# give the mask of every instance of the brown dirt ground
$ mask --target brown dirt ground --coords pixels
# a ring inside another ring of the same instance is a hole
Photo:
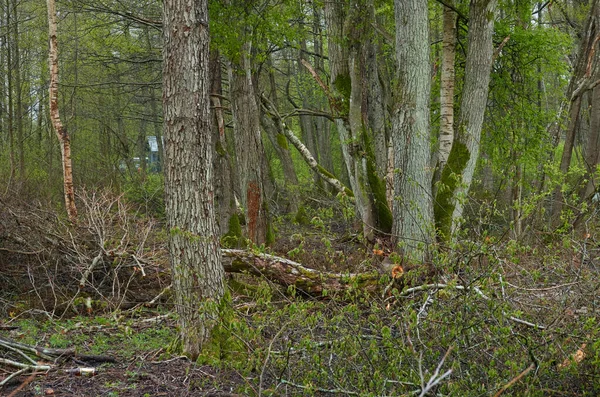
[[[37,376],[32,379],[26,376],[20,379],[12,385],[0,390],[0,396],[26,397],[49,396],[63,397],[106,396],[132,397],[137,396],[199,396],[228,397],[238,396],[231,392],[246,384],[246,380],[234,371],[217,369],[207,366],[198,366],[183,358],[159,362],[152,362],[141,358],[126,362],[100,367],[96,375],[91,377],[76,376],[64,372],[66,368],[75,368],[66,364],[62,369],[54,370],[43,376]]]

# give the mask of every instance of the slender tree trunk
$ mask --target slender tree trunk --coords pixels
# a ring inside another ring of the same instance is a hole
[[[302,61],[308,61],[305,53],[307,49],[306,41],[303,37],[300,41],[300,48],[298,52],[298,58],[299,60],[297,64],[298,72],[297,82],[299,83],[298,90],[302,99],[302,108],[305,109],[312,108],[311,103],[313,102],[314,96],[310,89],[303,89],[303,87],[308,87],[307,82],[311,79],[309,71],[302,65]],[[318,160],[318,148],[316,140],[316,134],[314,130],[314,125],[313,116],[302,114],[299,118],[300,129],[302,134],[303,140],[306,146],[314,158]],[[313,173],[313,176],[316,184],[322,184],[322,183],[317,174]]]
[[[440,95],[441,107],[440,112],[441,116],[440,127],[438,168],[443,168],[447,162],[453,142],[454,134],[454,87],[455,71],[454,67],[455,55],[456,28],[456,13],[448,7],[443,6],[443,36],[442,57],[441,80],[441,91]]]
[[[53,126],[61,146],[64,194],[65,198],[65,205],[70,221],[75,224],[77,218],[77,211],[75,202],[71,156],[70,138],[66,129],[63,125],[60,119],[58,107],[58,60],[57,37],[56,9],[54,0],[47,0],[49,32],[49,68],[50,72],[49,103],[50,115]]]
[[[331,142],[331,126],[330,121],[324,118],[315,117],[314,119],[318,153],[319,164],[326,170],[333,174],[334,171]],[[323,54],[322,15],[321,8],[313,1],[313,30],[314,52],[315,52],[314,61],[315,69],[321,74],[325,72]],[[323,96],[317,95],[314,102],[313,107],[318,110],[322,110],[326,107],[326,102]]]
[[[223,106],[221,99],[223,94],[222,85],[222,74],[221,70],[222,66],[219,52],[216,50],[211,50],[210,57],[210,74],[211,84],[210,86],[212,110],[212,135],[214,151],[214,156],[213,161],[215,173],[215,194],[216,218],[220,236],[228,232],[227,228],[229,220],[236,210],[235,206],[234,191],[232,176],[233,163],[228,148],[225,131],[225,122],[223,114]]]
[[[292,159],[288,144],[286,138],[268,118],[266,114],[261,110],[261,124],[277,154],[283,169],[285,188],[288,190],[290,206],[289,211],[294,212],[298,209],[298,203],[297,188],[299,183]],[[274,104],[278,104],[278,98],[275,77],[273,70],[272,58],[269,58],[268,63],[269,70],[268,74],[269,78],[269,91],[270,101]]]
[[[166,208],[169,231],[169,245],[172,269],[173,288],[184,354],[195,360],[200,353],[203,342],[207,340],[218,315],[218,305],[224,292],[224,272],[222,268],[213,197],[213,178],[209,99],[209,41],[207,0],[165,0],[164,5],[163,28],[164,41],[163,54],[163,101],[164,127],[166,143],[165,181]]]
[[[7,29],[6,39],[8,44],[6,46],[6,58],[8,67],[7,70],[7,89],[8,93],[7,100],[8,104],[7,109],[8,112],[7,117],[7,127],[9,147],[10,171],[10,180],[14,180],[15,166],[15,153],[14,130],[14,112],[13,105],[14,107],[13,84],[13,53],[11,44],[13,39],[12,36],[13,31],[11,29]],[[7,26],[11,26],[13,24],[10,0],[6,0],[6,8],[5,12],[6,16],[6,22]]]
[[[493,54],[493,44],[492,40],[496,5],[496,0],[471,0],[469,19],[468,46],[465,71],[465,77],[459,117],[453,144],[449,156],[448,161],[442,172],[440,183],[445,186],[436,193],[435,208],[435,218],[439,234],[442,239],[450,238],[453,231],[461,224],[464,203],[472,181],[476,163],[479,157],[480,141],[489,88],[490,76]]]
[[[21,66],[20,43],[18,11],[17,4],[17,0],[12,0],[12,15],[14,20],[12,24],[9,28],[12,28],[13,62],[13,66],[15,75],[14,88],[16,103],[15,115],[17,136],[16,137],[18,157],[18,173],[20,181],[23,182],[25,178],[25,152],[24,148],[23,111],[22,84],[21,80],[22,70]]]
[[[432,174],[429,166],[431,157],[429,108],[431,85],[429,55],[428,3],[421,0],[395,0],[396,40],[396,57],[398,64],[398,82],[399,102],[395,104],[392,120],[392,137],[394,149],[394,205],[393,209],[394,219],[393,235],[401,250],[409,257],[418,260],[424,260],[428,245],[434,241],[433,222],[433,212],[431,196],[431,182]]]

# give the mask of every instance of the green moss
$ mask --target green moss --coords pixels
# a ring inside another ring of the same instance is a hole
[[[364,127],[363,129],[363,140],[366,154],[367,166],[367,176],[370,189],[373,199],[374,207],[375,205],[377,227],[383,232],[388,233],[392,231],[393,216],[387,202],[385,182],[377,174],[374,152],[371,137]]]
[[[338,93],[348,102],[351,94],[351,79],[349,74],[339,74],[333,83],[333,85]]]
[[[228,228],[228,232],[222,236],[221,241],[221,245],[225,248],[235,248],[240,247],[243,243],[244,239],[243,238],[241,226],[239,217],[237,213],[233,213],[229,219]]]
[[[319,165],[317,165],[319,172],[328,177],[333,179],[337,179],[334,175],[321,166]],[[353,193],[350,189],[345,186],[343,186],[344,190],[344,193],[349,197],[354,197]]]
[[[276,137],[277,143],[280,147],[286,150],[289,150],[289,147],[287,139],[284,134],[278,133]]]
[[[275,241],[275,232],[273,228],[270,219],[267,223],[267,227],[265,240],[265,244],[268,246],[274,243]]]
[[[470,152],[463,143],[454,141],[447,163],[443,170],[434,204],[434,215],[439,237],[443,240],[447,240],[450,238],[453,212],[455,208],[454,197],[460,181],[460,176],[464,170],[470,158]]]
[[[226,154],[226,150],[223,146],[220,141],[217,141],[215,147],[215,149],[218,155],[221,156],[225,156]]]
[[[310,222],[308,218],[308,215],[304,206],[300,205],[294,219],[294,222],[301,225],[308,225]]]

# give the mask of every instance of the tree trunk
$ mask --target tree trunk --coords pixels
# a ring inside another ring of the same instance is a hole
[[[63,172],[63,181],[65,201],[65,205],[69,219],[74,224],[77,219],[77,211],[75,201],[72,170],[71,157],[70,138],[66,129],[63,125],[60,119],[58,107],[58,60],[57,37],[56,9],[54,0],[47,0],[49,32],[49,67],[50,71],[49,102],[50,116],[55,131],[61,145],[62,164]]]
[[[14,21],[9,27],[12,27],[13,63],[10,67],[14,68],[15,77],[14,86],[14,90],[16,102],[15,116],[17,136],[16,134],[18,158],[18,174],[21,182],[25,181],[25,159],[23,121],[24,117],[23,110],[22,88],[21,77],[22,72],[20,54],[20,47],[19,24],[17,4],[17,0],[12,0],[12,13]]]
[[[593,81],[592,76],[599,76],[597,69],[600,66],[598,61],[599,51],[596,51],[598,35],[598,28],[600,25],[600,0],[594,0],[590,7],[590,10],[586,22],[577,58],[577,62],[567,92],[570,96],[569,119],[567,130],[565,134],[565,141],[560,166],[560,170],[561,174],[566,176],[569,170],[577,133],[579,130],[583,94],[590,89],[590,85]],[[560,221],[560,215],[562,210],[564,198],[562,192],[562,184],[559,184],[554,191],[554,204],[552,210],[553,225],[557,226]]]
[[[298,75],[297,79],[298,85],[298,91],[302,100],[302,108],[307,109],[311,108],[311,104],[314,100],[314,96],[311,89],[303,88],[308,86],[309,88],[308,81],[311,77],[309,71],[302,65],[302,61],[306,62],[306,58],[305,53],[307,49],[306,46],[306,41],[303,37],[300,41],[300,48],[298,52],[298,58],[299,60],[297,64],[298,70]],[[314,128],[313,116],[306,114],[300,114],[299,119],[300,129],[304,143],[314,158],[318,161],[318,148],[316,140],[316,134]],[[318,176],[318,174],[313,174],[314,180],[319,185],[323,183]],[[270,99],[275,103],[278,103],[272,98]]]
[[[586,168],[586,174],[585,176],[588,181],[581,191],[580,197],[583,199],[589,198],[594,192],[598,190],[597,178],[596,177],[597,167],[599,163],[600,141],[600,84],[593,89],[591,97],[590,126],[586,144],[584,150],[584,165]]]
[[[220,254],[219,239],[216,228],[213,195],[213,179],[209,100],[209,41],[207,0],[166,0],[164,4],[163,29],[164,40],[163,55],[163,106],[166,147],[165,176],[165,189],[167,220],[169,229],[169,243],[175,304],[179,317],[179,324],[184,353],[194,360],[198,357],[203,343],[208,337],[218,314],[218,304],[224,292],[223,273]]]
[[[441,119],[440,126],[438,168],[442,169],[447,162],[453,142],[454,134],[454,82],[455,76],[454,63],[455,59],[456,23],[456,13],[448,7],[443,6],[443,36],[441,77],[440,110]]]
[[[261,123],[281,163],[284,177],[284,186],[288,193],[289,205],[288,211],[293,213],[297,211],[298,207],[298,200],[297,189],[299,183],[287,141],[285,137],[269,119],[265,113],[261,110]],[[276,83],[273,68],[272,58],[268,58],[268,62],[269,70],[268,74],[269,78],[269,90],[270,101],[274,104],[278,104],[278,99]]]
[[[15,154],[14,131],[14,112],[13,108],[14,104],[13,85],[13,78],[12,74],[14,69],[13,64],[13,53],[11,44],[13,40],[12,35],[12,29],[7,29],[6,39],[8,42],[6,45],[6,58],[8,67],[7,68],[7,114],[7,127],[9,148],[10,170],[10,181],[13,181],[15,170]],[[6,25],[9,26],[13,25],[10,0],[6,0],[6,8],[5,12],[6,16]]]
[[[222,87],[221,59],[218,51],[216,50],[210,52],[210,72],[211,86],[210,86],[212,110],[212,142],[214,149],[214,155],[213,162],[215,177],[215,195],[216,217],[219,234],[223,235],[229,231],[227,229],[230,218],[236,210],[235,205],[234,192],[232,174],[233,163],[228,148],[225,131],[225,122],[223,114],[223,106],[221,100],[223,94]]]
[[[465,70],[465,79],[456,133],[446,166],[442,171],[440,183],[444,186],[437,191],[435,203],[435,217],[439,235],[443,239],[448,239],[461,223],[464,203],[467,194],[470,188],[480,148],[480,140],[489,89],[490,76],[493,54],[493,45],[492,41],[496,0],[471,0],[469,19],[468,47]]]
[[[375,230],[391,231],[391,215],[385,197],[385,186],[382,179],[378,178],[373,152],[372,139],[366,127],[368,121],[365,90],[366,68],[363,49],[363,42],[368,39],[365,19],[370,20],[367,3],[359,0],[352,3],[348,15],[342,2],[328,2],[324,5],[329,34],[329,54],[331,74],[331,84],[336,97],[331,100],[341,146],[342,154],[354,196],[357,213],[362,222],[364,236],[369,240],[373,239]],[[344,38],[350,42],[347,48],[342,45]]]
[[[268,220],[265,191],[266,170],[264,149],[261,136],[259,113],[252,79],[249,55],[251,45],[247,43],[243,46],[240,63],[231,62],[229,68],[230,96],[234,125],[234,136],[236,151],[236,170],[240,183],[240,201],[246,213],[246,236],[254,243],[258,245],[267,242]]]
[[[415,0],[407,1],[395,0],[396,40],[396,57],[398,64],[398,101],[395,105],[392,120],[392,137],[394,149],[394,222],[393,235],[401,250],[409,257],[418,260],[423,260],[429,244],[434,241],[432,199],[431,201],[430,134],[429,108],[431,85],[429,54],[429,34],[427,1]]]
[[[317,141],[318,157],[321,166],[330,173],[334,173],[334,169],[331,142],[331,126],[330,121],[321,117],[321,118],[314,118]],[[324,66],[323,49],[323,42],[321,22],[322,17],[321,8],[313,1],[313,27],[314,53],[315,51],[314,62],[316,71],[322,74],[325,72]],[[324,109],[326,105],[326,101],[324,100],[323,96],[317,95],[313,107],[320,111]]]

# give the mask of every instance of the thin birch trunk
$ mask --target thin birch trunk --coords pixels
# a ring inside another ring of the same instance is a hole
[[[54,0],[47,0],[49,32],[49,64],[50,74],[49,97],[49,106],[51,121],[61,146],[63,177],[65,204],[69,219],[74,224],[77,219],[77,211],[75,201],[72,168],[70,140],[69,134],[60,119],[58,107],[58,59],[57,36],[56,9]]]

